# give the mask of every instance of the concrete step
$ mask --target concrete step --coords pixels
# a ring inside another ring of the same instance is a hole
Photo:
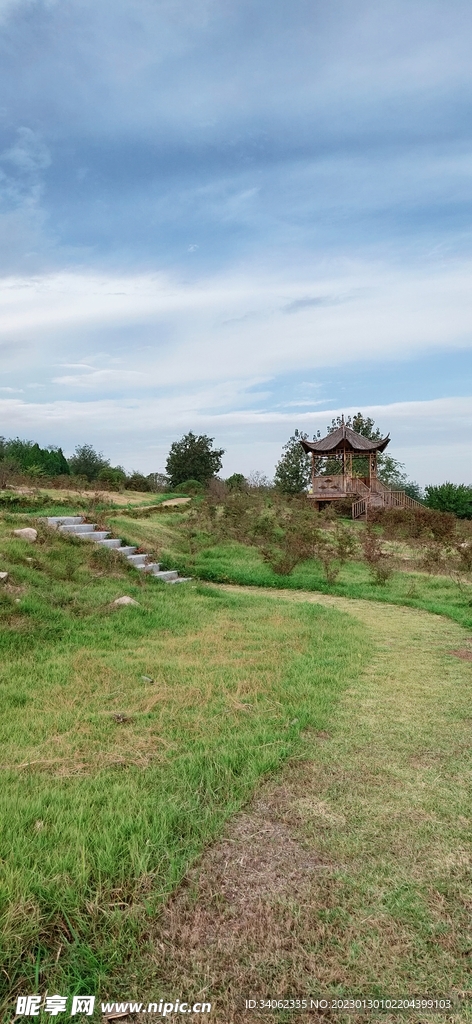
[[[47,517],[47,523],[49,526],[56,527],[60,525],[71,525],[83,523],[85,517],[79,516],[75,517],[61,516],[56,517]]]
[[[109,531],[94,531],[92,530],[88,532],[82,532],[76,535],[81,539],[84,539],[90,541],[96,542],[104,540],[109,537]]]
[[[127,560],[135,567],[140,568],[145,566],[146,562],[147,554],[132,554],[127,556]]]
[[[108,531],[96,530],[96,524],[85,523],[83,515],[75,517],[47,517],[46,521],[48,525],[59,530],[63,533],[77,536],[81,539],[92,541],[111,550],[115,550],[126,558],[134,568],[151,575],[155,578],[165,583],[174,584],[184,583],[190,581],[192,577],[179,577],[177,570],[161,570],[159,563],[147,561],[148,555],[142,553],[136,554],[136,546],[126,545],[121,546],[122,542],[117,538],[111,538]]]
[[[84,533],[94,531],[96,528],[96,524],[91,524],[81,522],[83,523],[69,524],[59,525],[58,529],[61,533],[76,534]]]

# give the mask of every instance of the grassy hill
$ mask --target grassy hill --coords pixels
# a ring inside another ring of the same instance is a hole
[[[43,990],[113,993],[112,979],[121,979],[130,957],[138,955],[138,945],[149,917],[182,876],[188,866],[252,792],[258,780],[299,749],[304,728],[325,729],[340,691],[355,680],[369,649],[361,628],[345,615],[320,608],[275,604],[262,596],[231,595],[196,585],[172,588],[143,577],[111,553],[41,527],[36,545],[13,537],[13,529],[29,521],[10,514],[0,519],[0,570],[10,574],[0,591],[1,639],[0,675],[2,774],[0,809],[2,951],[4,997],[8,1004],[15,992]],[[111,602],[125,593],[135,598],[139,607],[115,608]]]
[[[457,1005],[434,1018],[437,1024],[462,1024],[472,1018],[457,994],[472,987],[467,972],[470,890],[470,783],[471,609],[468,578],[421,569],[425,548],[442,557],[447,541],[381,538],[392,571],[383,585],[376,583],[359,545],[329,583],[321,559],[302,560],[288,575],[277,573],[258,544],[216,537],[188,510],[112,507],[96,500],[88,510],[93,520],[201,580],[175,588],[144,577],[113,553],[51,531],[37,520],[38,509],[0,513],[0,567],[9,577],[0,587],[0,726],[2,786],[0,792],[0,951],[5,1019],[11,1019],[15,996],[27,992],[95,993],[104,1000],[152,998],[156,992],[214,1000],[217,1024],[238,1019],[235,1007],[241,991],[286,994],[316,990],[335,996],[453,994]],[[35,545],[14,537],[13,530],[33,522],[39,531]],[[127,593],[138,606],[116,608],[112,601]],[[371,1013],[369,1020],[393,1024],[394,1016]],[[424,1024],[424,1013],[410,1010],[407,1021]],[[283,1012],[264,1011],[266,1021],[285,1020]],[[359,538],[366,527],[355,523],[347,528]],[[362,1016],[350,1013],[338,1021],[361,1022]],[[69,497],[70,511],[85,511]],[[329,520],[322,526],[331,544]]]

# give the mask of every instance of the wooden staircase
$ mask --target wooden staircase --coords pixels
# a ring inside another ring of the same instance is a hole
[[[369,508],[390,508],[395,507],[415,509],[424,507],[421,503],[410,497],[402,490],[392,490],[380,481],[376,480],[374,485],[370,490],[362,482],[361,493],[353,503],[352,508],[352,519],[358,519],[367,518]]]

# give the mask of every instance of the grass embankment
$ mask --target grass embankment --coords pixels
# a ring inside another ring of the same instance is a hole
[[[109,492],[97,490],[78,491],[50,488],[30,488],[25,487],[0,492],[0,513],[20,513],[34,517],[40,516],[45,517],[50,516],[85,515],[89,518],[116,510],[139,510],[144,507],[154,507],[171,502],[182,502],[190,500],[177,492],[173,493],[169,492],[157,493],[128,491],[122,492]]]
[[[218,1008],[217,1021],[242,1021],[245,1013],[236,1009],[241,998],[287,998],[314,994],[357,999],[456,996],[453,1010],[436,1014],[410,1008],[404,1012],[330,1013],[309,1018],[355,1024],[365,1021],[465,1024],[472,1020],[470,956],[471,950],[471,726],[472,640],[458,625],[415,610],[388,607],[368,602],[285,592],[271,596],[277,608],[288,600],[300,608],[313,601],[346,612],[367,631],[374,652],[357,683],[342,694],[331,728],[322,735],[306,729],[304,754],[259,791],[254,801],[231,823],[223,840],[209,851],[180,892],[170,901],[153,932],[154,956],[149,965],[150,990],[175,990],[184,978],[186,990],[211,995]],[[263,1011],[250,1016],[263,1021],[306,1020],[307,1013]]]
[[[232,541],[211,546],[204,542],[200,547],[197,538],[194,551],[189,553],[185,525],[185,513],[168,514],[158,513],[143,519],[113,515],[108,520],[117,534],[125,533],[130,542],[139,543],[156,554],[166,567],[177,568],[184,574],[189,574],[210,582],[232,583],[244,586],[312,591],[357,599],[364,599],[423,609],[433,613],[446,616],[466,627],[472,626],[472,587],[466,584],[460,585],[450,577],[398,568],[383,585],[375,583],[365,562],[349,561],[342,566],[335,583],[328,583],[321,564],[314,560],[301,563],[287,576],[277,574],[263,558],[258,548]],[[351,528],[357,532],[363,528],[361,524],[354,523]]]
[[[230,594],[195,585],[170,587],[139,575],[111,553],[41,528],[35,545],[12,537],[13,529],[29,521],[11,515],[0,519],[0,570],[10,574],[0,590],[0,729],[2,786],[0,796],[2,980],[4,1000],[10,1013],[15,994],[29,992],[93,993],[113,999],[139,997],[145,946],[143,936],[156,909],[189,865],[253,791],[258,780],[299,749],[305,728],[327,729],[339,691],[354,683],[370,649],[362,626],[344,614],[317,607],[279,604],[262,595]],[[110,602],[125,593],[137,599],[139,607],[114,608]]]

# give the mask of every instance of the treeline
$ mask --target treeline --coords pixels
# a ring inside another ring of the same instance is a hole
[[[128,473],[120,466],[111,466],[110,461],[106,459],[90,445],[86,444],[77,446],[72,456],[67,459],[61,447],[51,446],[42,449],[38,443],[18,438],[9,439],[0,436],[0,487],[5,487],[7,482],[22,475],[32,482],[49,481],[54,484],[68,486],[72,484],[79,486],[94,484],[108,490],[117,490],[128,489],[140,491],[155,491],[164,489],[167,484],[167,479],[164,475],[156,473],[145,475],[137,471]]]
[[[135,470],[128,474],[121,465],[114,466],[89,444],[78,445],[68,460],[60,447],[52,446],[43,449],[33,441],[0,438],[0,488],[22,475],[30,481],[48,481],[57,486],[95,487],[113,491],[128,490],[158,492],[168,490],[181,490],[188,494],[201,494],[206,491],[215,498],[224,499],[227,494],[238,492],[275,492],[293,496],[306,493],[311,477],[311,461],[299,442],[308,436],[297,429],[284,446],[272,481],[259,472],[247,477],[237,472],[225,480],[219,478],[224,450],[214,448],[214,439],[204,435],[196,435],[191,431],[171,444],[166,463],[166,473],[152,473],[147,475]],[[404,466],[389,455],[381,454],[378,458],[378,476],[389,488],[404,490],[406,494],[433,510],[452,513],[459,519],[472,519],[472,485],[446,483],[428,486],[423,490],[406,476]],[[348,418],[345,422],[359,433],[375,440],[381,439],[373,420],[358,413],[352,420]],[[359,476],[368,475],[368,465],[364,458],[353,459],[353,468]],[[319,468],[321,472],[337,473],[341,471],[335,458]],[[339,502],[336,511],[342,515],[350,515],[350,509]],[[342,421],[338,417],[328,428],[328,433],[338,428]]]

